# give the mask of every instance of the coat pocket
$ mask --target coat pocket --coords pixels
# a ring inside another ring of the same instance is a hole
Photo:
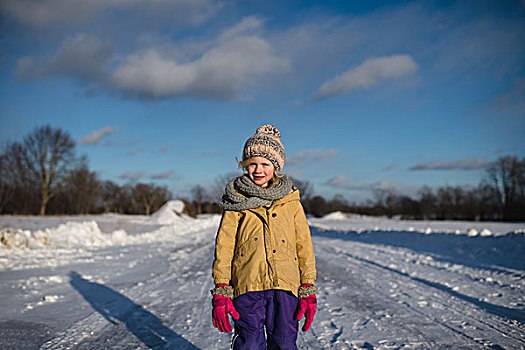
[[[239,283],[245,283],[254,280],[252,274],[258,271],[258,267],[261,257],[257,256],[258,239],[252,238],[244,242],[235,250],[232,265],[232,282],[234,287],[239,285]]]
[[[286,260],[288,261],[296,259],[296,252],[295,241],[294,237],[292,237],[295,233],[295,231],[291,232],[291,229],[286,230],[284,226],[277,222],[274,222],[274,236],[275,242],[274,244],[279,252],[278,260]]]

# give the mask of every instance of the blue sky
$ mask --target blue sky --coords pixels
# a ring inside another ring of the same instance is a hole
[[[280,129],[287,154],[284,172],[312,183],[315,193],[330,197],[339,192],[352,202],[371,198],[374,189],[391,189],[414,196],[419,186],[476,185],[484,175],[487,164],[505,154],[525,157],[525,1],[251,1],[175,0],[171,1],[109,0],[0,0],[1,45],[0,52],[0,146],[23,137],[39,125],[47,124],[67,130],[77,142],[77,152],[88,156],[90,168],[103,178],[122,183],[138,181],[167,185],[176,196],[188,194],[188,189],[197,184],[209,187],[220,177],[236,171],[235,157],[241,157],[243,144],[260,124],[271,123]]]

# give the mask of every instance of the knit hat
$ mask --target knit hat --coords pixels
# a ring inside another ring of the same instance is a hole
[[[281,135],[277,128],[269,124],[260,126],[256,131],[255,135],[249,138],[244,145],[243,160],[244,161],[252,157],[260,156],[266,158],[272,162],[278,172],[281,171],[284,166],[285,158],[285,150],[283,145],[280,140]]]

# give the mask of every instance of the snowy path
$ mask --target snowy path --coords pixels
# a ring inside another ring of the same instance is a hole
[[[321,349],[370,348],[390,349],[485,348],[499,349],[520,348],[525,346],[524,314],[513,309],[482,301],[475,297],[462,294],[461,285],[469,286],[469,290],[476,290],[476,283],[491,285],[478,288],[489,294],[511,286],[515,282],[524,280],[523,272],[510,270],[505,274],[499,273],[500,278],[497,283],[493,280],[483,281],[478,277],[487,272],[456,265],[448,269],[427,255],[419,255],[409,250],[342,240],[314,235],[318,259],[320,299],[319,311],[312,331],[300,335],[299,348]],[[73,345],[77,349],[100,349],[110,346],[115,349],[140,349],[155,348],[178,349],[227,349],[231,336],[219,334],[211,327],[208,290],[212,287],[209,273],[214,242],[210,240],[169,253],[169,270],[143,283],[116,295],[100,302],[109,303],[117,299],[115,307],[107,311],[114,323],[108,322],[100,311],[77,323],[60,336],[44,345],[41,349],[60,349]],[[107,287],[79,279],[80,291],[92,289],[99,294]],[[516,299],[522,295],[516,290]]]
[[[421,233],[404,231],[358,233],[324,230],[314,223],[312,229],[318,269],[319,309],[310,332],[299,334],[298,347],[304,349],[525,349],[525,264],[523,256],[525,237],[521,234],[496,237],[475,237]],[[2,317],[0,321],[0,335],[8,334],[12,338],[0,340],[0,348],[54,349],[229,349],[231,334],[221,334],[211,325],[210,291],[212,287],[211,266],[217,221],[200,219],[185,228],[156,227],[161,238],[123,246],[108,246],[49,253],[36,250],[25,266],[19,253],[3,256],[11,268],[1,272],[0,286]],[[151,232],[143,237],[158,237]],[[35,268],[40,264],[49,268]]]
[[[349,343],[354,347],[394,349],[487,348],[523,348],[525,344],[525,312],[482,301],[476,297],[462,294],[461,290],[462,282],[470,291],[476,289],[476,283],[483,283],[482,279],[472,280],[472,269],[450,264],[454,268],[447,270],[443,269],[443,264],[424,254],[417,254],[409,250],[331,238],[315,236],[320,280],[320,308],[317,327],[312,332],[316,339],[321,341],[322,348],[344,348],[337,344]],[[525,275],[521,272],[509,270],[507,274],[501,276],[495,289],[493,280],[485,281],[492,286],[482,286],[483,291],[500,290],[517,282],[523,283]],[[516,289],[514,297],[523,300],[523,293]],[[484,271],[476,270],[475,275],[483,275]],[[450,286],[451,280],[457,286]]]

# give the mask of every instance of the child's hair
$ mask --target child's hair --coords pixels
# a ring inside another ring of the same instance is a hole
[[[238,162],[238,166],[239,170],[241,168],[245,170],[247,170],[247,169],[251,163],[254,157],[251,157],[243,161],[239,161],[236,157],[237,164]],[[279,179],[282,178],[283,175],[278,173],[277,169],[274,167],[273,175],[269,185],[273,184],[274,183]]]

